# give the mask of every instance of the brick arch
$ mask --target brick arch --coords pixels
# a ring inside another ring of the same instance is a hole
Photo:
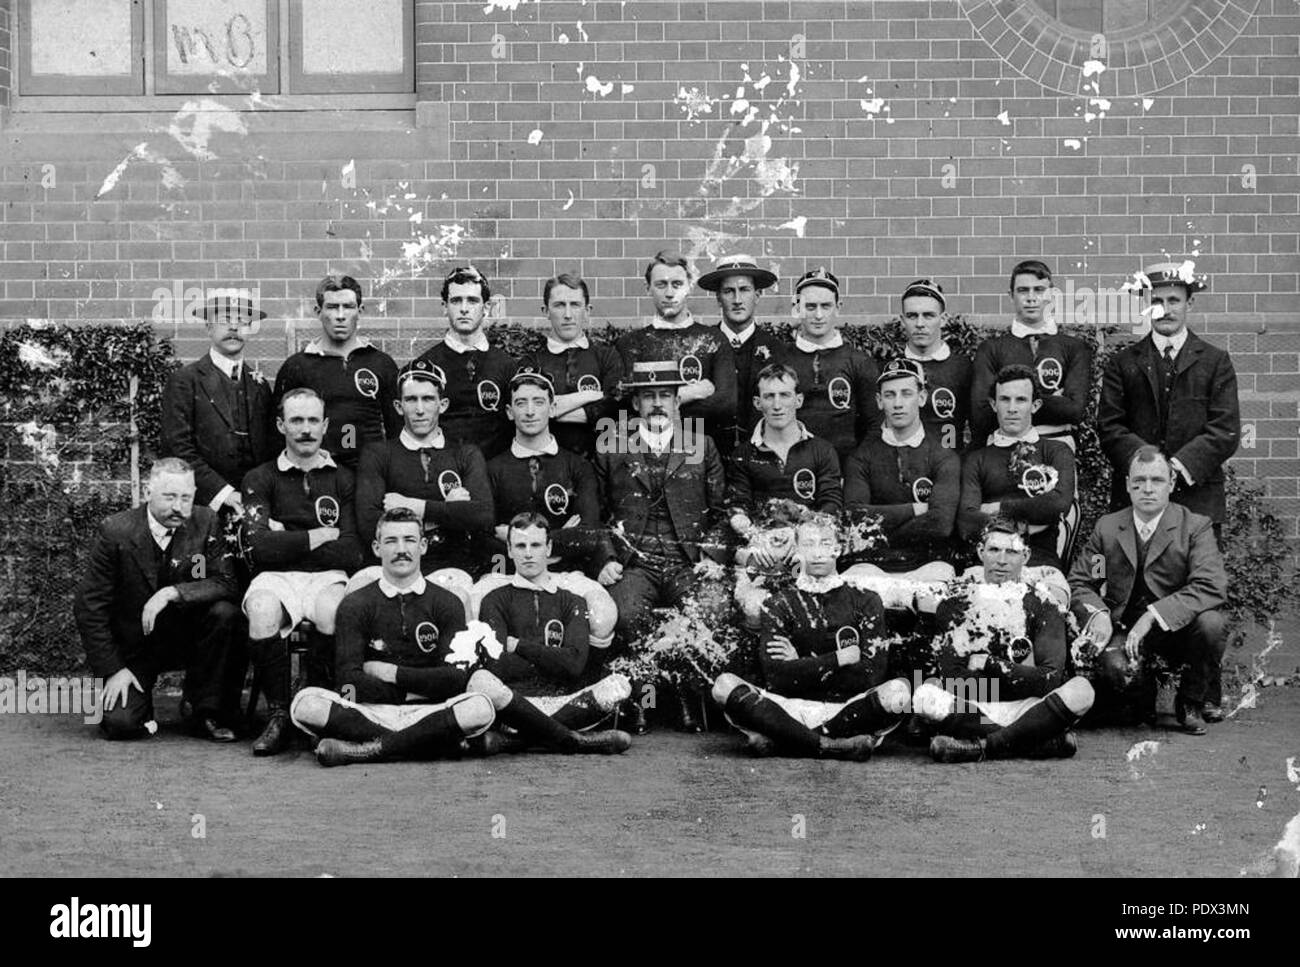
[[[961,9],[978,34],[1012,68],[1050,90],[1069,95],[1091,94],[1096,81],[1102,96],[1128,96],[1152,94],[1192,76],[1220,56],[1242,32],[1258,7],[1259,0],[1186,0],[1178,10],[1148,29],[1118,31],[1107,39],[1106,71],[1085,79],[1081,68],[1091,58],[1091,36],[1052,17],[1036,0],[962,0]]]

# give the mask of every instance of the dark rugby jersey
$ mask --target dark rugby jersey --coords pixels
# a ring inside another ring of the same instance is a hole
[[[839,461],[834,448],[828,443],[815,437],[801,424],[802,437],[791,448],[784,463],[762,440],[761,422],[727,462],[727,506],[730,514],[741,512],[749,516],[759,513],[769,499],[785,498],[820,512],[838,514],[844,504]]]
[[[420,577],[413,589],[400,594],[382,578],[346,596],[340,604],[336,616],[335,676],[338,692],[360,703],[400,704],[408,700],[408,693],[416,693],[426,701],[442,701],[464,692],[469,673],[444,663],[454,634],[466,627],[464,606],[457,597],[445,589]],[[370,659],[398,665],[395,684],[384,682],[363,672],[363,664]]]
[[[721,334],[718,327],[693,322],[688,326],[676,329],[651,325],[625,335],[618,340],[616,346],[629,373],[636,362],[675,361],[680,365],[682,378],[688,380],[707,379],[713,382],[714,392],[709,398],[688,403],[681,408],[682,420],[703,419],[706,434],[715,439],[725,433],[726,428],[735,418],[737,403],[736,369],[730,344]]]
[[[545,374],[552,382],[557,395],[565,395],[587,390],[598,390],[604,394],[604,399],[582,406],[586,419],[582,422],[551,420],[550,431],[561,447],[593,459],[600,420],[617,418],[619,384],[623,376],[623,361],[617,350],[611,346],[589,344],[585,349],[575,344],[558,353],[554,351],[555,346],[548,340],[548,345],[521,360],[521,368],[529,366]]]
[[[480,544],[492,530],[491,491],[482,454],[473,445],[454,446],[435,434],[445,445],[423,448],[428,462],[427,469],[415,439],[404,432],[397,439],[369,447],[363,452],[357,480],[357,520],[364,541],[373,540],[376,525],[383,511],[383,494],[390,492],[425,501],[424,529],[430,545],[424,557],[424,570],[430,571],[443,567],[462,567],[474,572],[471,562],[485,559],[485,548]],[[444,496],[459,485],[471,493],[468,501],[447,501]]]
[[[1008,332],[985,340],[978,347],[973,365],[971,404],[972,448],[984,445],[989,434],[997,429],[997,419],[987,401],[997,373],[1003,366],[1022,363],[1034,371],[1042,405],[1033,416],[1033,424],[1050,433],[1062,427],[1082,422],[1089,398],[1092,349],[1080,339],[1060,333],[1038,336],[1037,352],[1032,349],[1028,337],[1019,337]]]
[[[921,360],[914,356],[908,357],[921,363],[926,379],[927,399],[919,414],[927,432],[944,447],[960,452],[966,448],[966,438],[970,412],[973,369],[971,360],[963,354],[952,350],[944,360]],[[976,445],[983,445],[983,438]]]
[[[346,358],[323,353],[317,341],[285,360],[277,374],[274,396],[275,407],[288,390],[305,387],[315,390],[325,402],[325,415],[330,421],[321,446],[341,465],[355,470],[361,450],[368,444],[396,437],[402,426],[402,419],[392,404],[397,398],[396,378],[397,367],[391,356],[362,339]]]
[[[583,457],[564,449],[553,442],[554,453],[534,453],[522,450],[515,443],[487,463],[487,473],[494,501],[494,524],[507,524],[518,513],[530,511],[543,515],[549,521],[553,552],[561,561],[564,570],[584,570],[590,567],[590,558],[598,548],[600,521],[599,501],[594,469]],[[573,515],[581,518],[580,524],[574,527],[563,526]],[[497,553],[506,553],[505,545],[494,538]]]
[[[305,471],[290,463],[284,454],[249,471],[242,481],[244,541],[250,550],[253,571],[295,571],[316,572],[340,568],[350,573],[359,567],[361,558],[354,508],[354,476],[346,467],[337,466],[322,450],[323,461],[316,468]],[[308,530],[327,526],[339,528],[340,537],[311,550]],[[271,530],[271,519],[283,525],[283,530]]]
[[[885,681],[889,648],[876,644],[885,634],[883,602],[875,592],[851,587],[833,578],[829,582],[839,585],[824,591],[799,590],[798,586],[774,593],[763,602],[760,615],[759,654],[768,689],[785,696],[830,701],[843,701]],[[775,660],[768,655],[765,644],[777,637],[788,638],[799,656],[793,660]],[[840,667],[836,649],[856,643],[863,657],[859,663]],[[801,584],[810,588],[820,583],[815,579],[801,579]]]
[[[544,586],[532,584],[516,574],[510,584],[494,589],[484,597],[479,610],[480,619],[489,625],[502,645],[511,636],[519,639],[516,650],[487,661],[484,666],[504,681],[531,695],[568,693],[576,688],[586,667],[589,649],[589,626],[586,602],[580,596],[557,586],[550,575]]]
[[[799,376],[799,390],[805,398],[798,417],[814,435],[832,444],[841,460],[847,457],[865,434],[880,424],[880,413],[875,401],[877,366],[870,357],[843,343],[836,347],[806,351],[798,345],[787,347],[781,361],[792,367]]]
[[[844,496],[846,509],[852,513],[878,515],[889,547],[868,552],[864,558],[887,570],[911,570],[942,555],[952,534],[960,497],[961,461],[954,451],[947,449],[924,427],[920,446],[891,446],[884,441],[879,430],[868,435],[844,464]],[[919,516],[914,513],[913,503],[927,503],[928,510]]]
[[[502,450],[510,439],[512,428],[506,416],[505,409],[508,402],[508,383],[518,369],[517,360],[498,348],[473,349],[457,353],[443,340],[428,348],[417,359],[438,366],[446,377],[446,397],[450,404],[438,422],[452,446],[467,443],[476,445],[488,459]]]

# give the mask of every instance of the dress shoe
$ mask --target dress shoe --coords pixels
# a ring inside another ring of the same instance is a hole
[[[818,757],[862,762],[869,760],[874,752],[877,742],[875,736],[867,734],[835,739],[821,736]]]
[[[1025,757],[1038,759],[1059,758],[1070,758],[1076,754],[1078,748],[1077,739],[1073,733],[1068,731],[1043,742],[1026,753]]]
[[[650,731],[645,708],[637,699],[636,695],[622,706],[626,714],[628,731],[636,735],[645,735]]]
[[[983,761],[986,756],[985,744],[982,739],[964,739],[943,735],[936,735],[930,741],[930,754],[935,761],[946,763],[971,762]]]
[[[326,737],[318,743],[315,751],[318,762],[325,767],[330,767],[361,763],[381,762],[385,759],[380,739],[373,739],[363,742],[350,742]]]
[[[254,756],[272,756],[278,754],[287,748],[292,737],[292,725],[287,708],[273,708],[265,729],[253,744],[252,749]]]
[[[680,716],[680,730],[689,733],[703,733],[703,728],[700,719],[695,712],[698,705],[698,698],[695,693],[684,689],[678,689],[676,693]]]
[[[194,720],[191,728],[195,734],[218,743],[227,743],[235,741],[237,737],[233,730],[220,724],[216,719],[210,716],[203,716]]]
[[[1184,704],[1180,698],[1177,704],[1177,716],[1183,732],[1192,735],[1206,735],[1206,725],[1199,707]]]
[[[769,757],[775,755],[777,748],[776,744],[772,739],[758,733],[746,733],[747,738],[745,750],[751,757]]]
[[[1167,712],[1163,712],[1155,715],[1151,723],[1153,728],[1168,730],[1177,730],[1182,727],[1180,719],[1172,713]]]
[[[582,733],[575,733],[577,740],[577,745],[574,751],[579,754],[621,754],[630,748],[632,741],[631,736],[626,732],[619,730],[608,730]]]
[[[1224,720],[1225,714],[1221,705],[1211,702],[1204,702],[1202,717],[1206,723],[1218,723]]]

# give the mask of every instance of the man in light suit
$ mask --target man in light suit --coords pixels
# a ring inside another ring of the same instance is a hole
[[[1167,454],[1176,475],[1172,500],[1197,514],[1208,516],[1215,524],[1216,537],[1226,515],[1223,466],[1239,446],[1240,420],[1236,373],[1227,352],[1202,340],[1186,328],[1187,315],[1204,283],[1190,272],[1190,265],[1163,263],[1145,268],[1152,313],[1152,330],[1148,335],[1113,355],[1105,368],[1098,412],[1099,440],[1113,468],[1112,509],[1118,509],[1130,503],[1125,478],[1134,451],[1149,443]]]
[[[1169,502],[1173,486],[1171,461],[1153,446],[1146,445],[1134,452],[1127,471],[1127,487],[1133,506],[1101,517],[1071,570],[1072,610],[1095,644],[1104,648],[1099,661],[1100,679],[1117,690],[1139,669],[1142,652],[1155,653],[1182,670],[1175,710],[1185,733],[1205,734],[1205,720],[1219,721],[1218,709],[1207,708],[1207,690],[1217,675],[1226,644],[1225,604],[1227,577],[1209,518]]]
[[[152,689],[161,671],[185,667],[184,697],[193,710],[191,725],[197,733],[219,743],[236,739],[228,725],[237,710],[240,680],[229,673],[230,656],[243,646],[244,626],[237,602],[237,589],[215,513],[194,505],[195,473],[180,458],[162,458],[153,465],[149,477],[147,505],[112,515],[104,523],[74,601],[74,614],[93,674],[104,680],[101,730],[112,739],[142,738],[155,733]]]
[[[167,383],[162,396],[161,449],[163,456],[180,457],[194,470],[197,503],[216,512],[227,506],[236,512],[242,511],[241,482],[246,472],[275,456],[278,442],[274,429],[271,387],[258,371],[251,370],[243,356],[246,336],[251,326],[266,316],[247,298],[233,292],[211,297],[202,312],[212,345],[206,355],[174,372]]]

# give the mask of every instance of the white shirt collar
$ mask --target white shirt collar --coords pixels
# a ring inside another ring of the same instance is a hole
[[[440,425],[425,441],[421,441],[417,438],[405,427],[399,433],[399,441],[407,449],[414,452],[429,448],[442,450],[446,444],[445,435]]]
[[[546,338],[546,347],[548,352],[552,354],[559,355],[565,353],[567,350],[575,348],[586,350],[590,348],[590,343],[586,334],[581,335],[573,341],[565,343],[555,338],[553,334],[548,334]]]
[[[521,444],[516,437],[511,443],[510,450],[513,456],[520,459],[543,455],[558,456],[558,443],[552,435],[546,445],[536,450],[528,448]]]
[[[695,321],[689,309],[684,309],[677,319],[673,321],[664,320],[656,315],[651,321],[650,326],[652,328],[661,330],[674,331],[682,330],[691,326]]]
[[[668,450],[671,445],[673,433],[672,425],[661,431],[650,431],[647,424],[643,423],[638,426],[637,432],[653,453],[660,454]]]
[[[242,366],[243,361],[242,356],[237,359],[232,359],[219,353],[215,349],[209,348],[209,358],[216,368],[229,378],[233,378],[233,372],[236,367]]]
[[[301,469],[308,471],[316,470],[325,467],[336,468],[336,464],[329,452],[322,449],[317,451],[309,465]],[[281,452],[276,461],[278,470],[282,472],[287,472],[298,466],[289,459],[286,450]]]
[[[731,329],[724,324],[720,324],[719,328],[725,336],[730,342],[733,348],[739,348],[745,344],[755,333],[757,328],[755,320],[751,320],[745,328],[737,333],[733,333]]]
[[[1032,427],[1029,431],[1018,439],[1005,435],[1000,429],[991,434],[988,439],[990,445],[998,447],[1012,447],[1020,443],[1038,444],[1039,440],[1039,433],[1037,427]]]
[[[1163,355],[1166,346],[1172,346],[1175,357],[1180,352],[1188,337],[1188,329],[1184,326],[1175,336],[1169,337],[1163,335],[1152,329],[1151,336],[1158,355]]]
[[[844,584],[844,578],[838,574],[834,574],[819,578],[800,573],[796,579],[795,585],[798,590],[811,593],[824,593],[836,589]]]
[[[516,572],[509,577],[509,583],[514,587],[529,591],[541,590],[550,593],[555,593],[559,586],[554,574],[547,572],[540,581],[531,581]]]
[[[809,353],[821,350],[828,350],[840,348],[844,344],[842,334],[837,328],[825,344],[816,344],[806,339],[801,333],[796,334],[795,343],[797,349]]]
[[[1011,326],[1011,334],[1018,338],[1025,338],[1031,336],[1049,336],[1057,334],[1058,328],[1055,319],[1046,320],[1042,326],[1036,328],[1025,325],[1017,319],[1013,319]]]
[[[900,438],[896,435],[892,427],[885,423],[881,425],[881,438],[885,444],[894,447],[918,448],[923,444],[925,436],[925,429],[924,424],[918,421],[916,428],[908,437]]]
[[[467,343],[453,329],[449,329],[445,336],[443,341],[446,346],[454,352],[461,354],[472,351],[479,351],[486,352],[490,348],[488,340],[481,327]]]
[[[767,445],[764,438],[765,420],[760,418],[751,435],[750,440],[752,445],[759,448],[768,449]],[[813,435],[802,422],[796,420],[796,424],[799,429],[799,438],[794,442],[801,442],[813,438]]]
[[[922,362],[932,361],[936,362],[943,361],[949,358],[951,354],[951,350],[945,340],[940,339],[938,342],[938,348],[934,350],[932,354],[928,356],[924,356],[919,354],[911,347],[910,343],[905,345],[904,352],[904,357],[912,360]]]
[[[1163,509],[1152,521],[1146,524],[1142,523],[1137,517],[1136,513],[1133,514],[1133,518],[1135,529],[1139,537],[1144,540],[1149,540],[1158,528],[1165,512]]]
[[[418,575],[416,581],[404,589],[391,584],[385,577],[381,576],[377,582],[380,591],[388,598],[393,598],[401,594],[414,593],[418,595],[424,594],[427,584],[423,575]]]
[[[314,355],[339,355],[334,353],[327,354],[324,349],[324,344],[319,336],[310,342],[303,350],[304,353]],[[349,352],[362,348],[368,348],[373,345],[369,339],[363,335],[356,335],[353,347]]]
[[[158,547],[165,550],[167,545],[171,538],[173,531],[169,531],[166,527],[155,519],[152,513],[146,509],[146,516],[151,534]]]

